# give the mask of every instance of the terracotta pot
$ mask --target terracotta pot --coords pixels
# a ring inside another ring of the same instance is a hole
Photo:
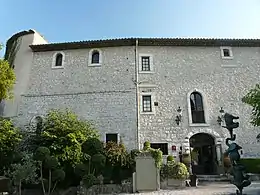
[[[223,159],[224,163],[224,167],[231,167],[231,163],[230,159],[228,155],[224,155]]]
[[[182,158],[183,163],[186,165],[190,165],[191,163],[191,156],[188,154],[189,155],[185,154],[187,155],[184,154]]]

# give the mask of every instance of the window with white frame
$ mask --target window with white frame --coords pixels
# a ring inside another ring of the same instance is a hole
[[[232,59],[233,57],[233,55],[231,47],[223,47],[219,48],[221,49],[221,55],[223,59]]]
[[[100,49],[93,49],[89,51],[89,59],[88,66],[101,66],[102,62],[102,53]]]
[[[140,54],[139,59],[139,72],[142,73],[152,73],[153,71],[153,58],[151,54]]]
[[[142,67],[142,71],[151,71],[150,62],[150,57],[148,56],[143,56],[141,57]]]
[[[152,112],[152,99],[151,95],[142,95],[142,112]]]
[[[191,113],[192,119],[192,123],[205,123],[205,119],[204,110],[202,95],[198,92],[194,92],[192,93],[191,93],[190,97]]]
[[[106,140],[105,141],[106,143],[111,142],[118,143],[119,142],[118,137],[118,133],[107,133],[106,136]]]
[[[52,68],[62,68],[64,67],[65,55],[63,52],[58,52],[54,54],[53,57]]]

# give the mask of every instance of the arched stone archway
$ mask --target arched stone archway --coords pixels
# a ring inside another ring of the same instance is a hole
[[[216,138],[219,136],[215,136],[211,134],[203,132],[199,132],[190,136],[189,141],[191,153],[192,165],[192,169],[193,173],[198,174],[205,175],[216,174],[217,172],[217,157],[216,142]]]
[[[196,129],[188,133],[187,138],[189,139],[193,136],[200,133],[204,133],[209,135],[213,137],[213,138],[217,140],[222,139],[222,136],[217,132],[211,129]]]

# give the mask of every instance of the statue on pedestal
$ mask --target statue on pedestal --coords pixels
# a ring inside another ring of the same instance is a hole
[[[243,188],[248,186],[252,183],[249,179],[250,176],[246,174],[245,170],[245,166],[240,163],[240,156],[239,151],[243,148],[234,142],[230,143],[230,141],[235,141],[236,137],[232,130],[239,127],[239,122],[235,122],[232,120],[240,118],[227,113],[225,113],[224,118],[226,126],[222,126],[227,129],[228,129],[230,136],[230,137],[226,139],[226,145],[229,147],[226,152],[229,156],[230,160],[232,164],[232,173],[234,178],[233,183],[238,189],[237,192],[236,190],[237,195],[242,195],[243,189]]]

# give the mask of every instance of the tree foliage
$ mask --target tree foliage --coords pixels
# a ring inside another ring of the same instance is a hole
[[[17,128],[14,127],[11,120],[0,118],[0,172],[4,170],[4,167],[9,166],[13,159],[13,157],[17,148],[18,147],[21,140],[21,136]]]
[[[76,114],[68,110],[63,111],[61,110],[51,110],[47,115],[44,121],[43,126],[43,130],[41,134],[41,139],[43,146],[45,146],[50,150],[51,154],[57,158],[61,164],[65,163],[69,164],[74,165],[81,162],[82,158],[82,145],[87,139],[94,138],[98,138],[98,133],[94,128],[91,123],[79,119]]]
[[[32,155],[33,154],[22,153],[22,157],[20,161],[16,163],[12,164],[11,164],[10,168],[6,171],[5,175],[9,177],[11,179],[14,186],[16,188],[19,195],[22,194],[21,185],[22,187],[22,182],[29,183],[37,183],[37,177],[38,179],[37,172],[36,174],[37,168],[36,161],[33,160]]]
[[[0,58],[0,94],[0,102],[4,99],[8,99],[12,98],[12,90],[14,86],[16,79],[14,71],[10,66],[10,65],[7,60],[2,59]],[[2,47],[0,44],[0,51]]]
[[[260,126],[260,84],[257,84],[254,88],[249,91],[242,99],[243,102],[248,104],[254,108],[252,108],[251,119],[251,123],[255,126]]]
[[[40,147],[38,148],[37,148],[34,154],[34,159],[38,161],[40,166],[39,165],[40,173],[40,179],[42,186],[43,194],[46,195],[51,195],[54,191],[58,182],[64,180],[65,176],[65,172],[61,169],[59,167],[59,163],[57,158],[53,156],[50,156],[50,152],[48,148],[44,147]],[[49,170],[48,171],[48,175],[45,179],[44,170],[45,169]],[[47,187],[45,181],[49,181],[47,183]]]

